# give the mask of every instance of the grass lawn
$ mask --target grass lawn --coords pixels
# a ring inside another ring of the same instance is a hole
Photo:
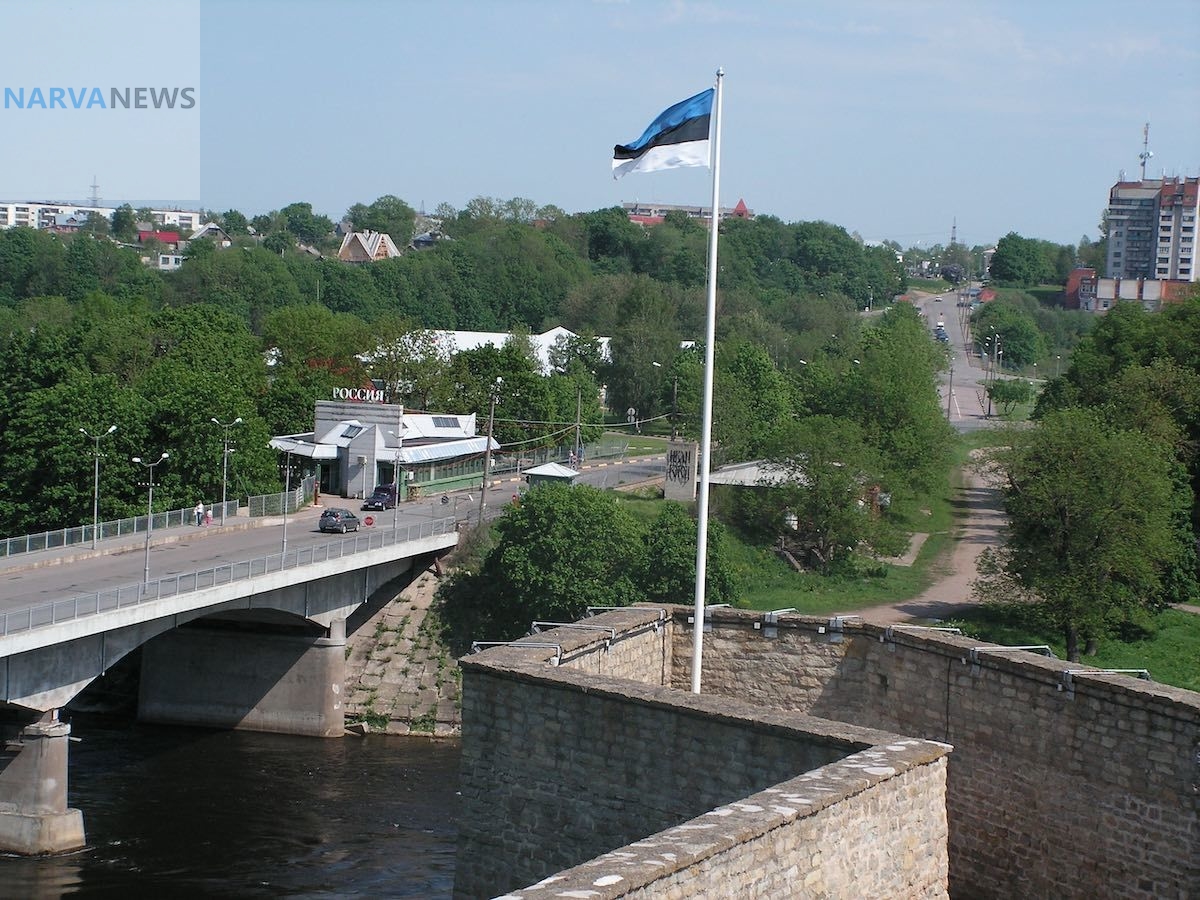
[[[1128,641],[1109,636],[1101,641],[1096,656],[1084,656],[1082,663],[1093,667],[1119,669],[1146,669],[1154,681],[1192,690],[1200,690],[1200,615],[1171,609],[1160,613],[1147,631]],[[989,642],[1006,645],[1049,645],[1059,658],[1066,659],[1065,642],[1061,636],[1047,633],[1030,624],[1020,611],[983,607],[946,624],[958,625],[964,633]]]
[[[762,611],[792,607],[804,614],[848,613],[859,609],[908,599],[921,593],[941,574],[939,566],[951,548],[951,490],[948,482],[944,496],[906,502],[898,501],[892,511],[910,532],[928,534],[913,566],[903,566],[862,559],[857,574],[830,576],[795,571],[770,549],[757,547],[743,541],[732,530],[728,531],[730,556],[739,580],[739,606]],[[625,496],[620,502],[641,520],[648,522],[655,517],[661,500]],[[957,463],[965,460],[969,447],[964,441],[959,449]],[[680,602],[689,603],[691,598],[681,598]]]
[[[669,438],[642,434],[625,435],[628,445],[628,455],[656,455],[665,453]]]

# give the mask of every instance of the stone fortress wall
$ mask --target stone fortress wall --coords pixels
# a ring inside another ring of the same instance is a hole
[[[940,631],[717,608],[706,622],[702,696],[689,693],[692,629],[688,608],[643,608],[607,612],[526,640],[555,647],[501,647],[463,659],[463,800],[456,896],[556,897],[583,890],[598,896],[946,896],[1165,897],[1200,896],[1200,694],[1117,675],[1086,674],[1083,667],[1025,652],[1004,651]]]

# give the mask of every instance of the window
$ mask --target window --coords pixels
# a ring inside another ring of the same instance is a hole
[[[432,416],[432,422],[435,427],[442,428],[459,428],[460,424],[457,417]]]
[[[348,425],[343,431],[341,436],[347,438],[352,439],[362,433],[363,429],[363,426],[355,425]]]

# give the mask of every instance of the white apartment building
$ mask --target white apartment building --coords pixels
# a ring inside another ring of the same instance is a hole
[[[1107,274],[1110,278],[1127,279],[1172,280],[1191,282],[1199,280],[1195,259],[1195,241],[1197,216],[1200,211],[1200,178],[1173,177],[1132,182],[1118,182],[1110,191],[1108,223]]]
[[[96,207],[64,202],[0,201],[0,228],[23,226],[41,229],[53,227],[57,216],[64,215],[82,218],[91,213],[97,213],[109,219],[116,210],[112,207]],[[205,222],[200,210],[151,209],[154,224],[161,226],[175,226],[181,231],[191,232]]]

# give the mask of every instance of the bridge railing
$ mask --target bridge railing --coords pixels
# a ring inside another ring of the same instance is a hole
[[[145,533],[147,526],[147,516],[134,516],[100,523],[95,526],[87,524],[9,538],[0,538],[0,558],[22,554],[91,543],[94,535],[98,541]],[[247,498],[249,516],[254,517],[283,515],[285,507],[291,514],[312,501],[315,482],[314,476],[309,476],[289,492],[252,496]],[[160,530],[194,523],[194,507],[156,512],[153,515],[153,530]],[[239,510],[239,499],[226,500],[223,508],[221,502],[212,502],[211,509],[214,523],[237,517]]]
[[[135,516],[100,523],[96,526],[88,524],[10,538],[0,538],[0,557],[4,557],[83,544],[91,544],[94,533],[97,541],[137,534],[145,534],[148,516]],[[194,523],[193,507],[153,513],[153,529],[158,530]],[[225,503],[225,515],[237,516],[238,503],[236,499]],[[219,521],[221,514],[221,503],[213,503],[213,518]]]
[[[129,585],[19,610],[0,615],[0,635],[5,636],[170,597],[247,580],[290,569],[307,566],[440,534],[455,533],[456,527],[453,516],[414,523],[394,529],[371,531],[327,543],[221,565],[191,573],[177,575],[142,584]]]

